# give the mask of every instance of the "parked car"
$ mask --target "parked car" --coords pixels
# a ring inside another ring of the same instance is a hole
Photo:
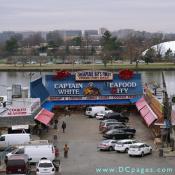
[[[124,131],[120,129],[113,129],[115,130],[111,130],[107,132],[104,134],[103,135],[104,138],[111,139],[125,139],[129,138],[129,139],[134,137],[134,134],[130,132]]]
[[[85,116],[86,115],[90,117],[94,117],[98,114],[96,113],[103,112],[107,113],[112,112],[110,113],[114,112],[107,107],[105,106],[89,106],[91,107],[87,107],[85,112]]]
[[[6,174],[10,175],[15,174],[21,175],[19,174],[28,175],[30,172],[29,158],[28,155],[24,154],[22,155],[11,155],[8,159],[6,166]]]
[[[111,125],[115,125],[119,124],[117,125],[124,124],[122,122],[114,121],[110,122],[106,122],[101,124],[99,128],[99,131],[103,133],[107,128],[108,127]]]
[[[116,124],[108,125],[107,126],[103,128],[102,133],[104,133],[110,130],[114,129],[118,129],[126,127],[127,126],[122,123],[116,123],[118,124],[114,123]]]
[[[137,63],[144,64],[146,62],[143,60],[136,60]]]
[[[103,120],[105,115],[108,113],[112,112],[110,111],[101,111],[100,113],[99,111],[96,115],[96,119],[101,120]]]
[[[106,132],[110,130],[116,129],[120,129],[124,131],[131,132],[135,134],[136,133],[136,129],[134,128],[130,128],[130,127],[125,125],[121,123],[121,124],[110,125],[106,128],[107,129],[102,131],[105,132]]]
[[[120,152],[128,152],[129,148],[132,144],[137,143],[137,141],[135,140],[127,139],[123,139],[125,140],[120,140],[116,143],[115,148],[114,146],[115,151]]]
[[[152,152],[152,147],[144,143],[136,143],[134,144],[129,147],[128,154],[130,156],[142,156],[142,157],[147,154],[151,154]]]
[[[114,150],[115,144],[118,142],[115,140],[104,140],[98,144],[97,149],[101,150],[105,150],[112,151]]]
[[[47,159],[41,159],[38,163],[36,167],[36,175],[55,175],[55,168],[52,162],[53,161],[51,161]]]
[[[124,122],[128,122],[129,120],[130,119],[126,116],[124,116],[120,113],[114,112],[113,113],[109,113],[104,116],[104,119],[116,119],[117,121]]]
[[[114,63],[121,64],[123,63],[123,60],[115,60]]]

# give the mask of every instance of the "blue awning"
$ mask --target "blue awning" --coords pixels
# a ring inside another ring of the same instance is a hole
[[[51,111],[54,106],[58,106],[58,105],[62,106],[73,105],[71,106],[87,105],[127,105],[131,104],[131,101],[128,99],[118,99],[116,100],[67,100],[63,101],[65,100],[55,101],[47,101],[42,104],[42,107],[50,111]]]
[[[47,90],[43,84],[42,82],[42,78],[40,78],[36,80],[31,82],[30,85],[30,89],[31,97],[34,98],[40,98],[41,102],[42,102],[49,97],[49,94]]]
[[[137,102],[137,101],[141,99],[141,97],[138,97],[130,99],[130,101],[132,104]]]

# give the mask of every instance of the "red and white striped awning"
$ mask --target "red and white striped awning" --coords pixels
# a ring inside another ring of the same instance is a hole
[[[145,106],[146,106],[147,103],[143,97],[141,99],[136,102],[136,106],[138,110],[140,110]]]
[[[136,101],[136,106],[142,117],[148,126],[148,127],[156,120],[157,120],[158,117],[156,115],[152,110],[147,103],[144,98],[141,98],[137,103]]]

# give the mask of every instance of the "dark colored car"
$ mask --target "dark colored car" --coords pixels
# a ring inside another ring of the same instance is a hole
[[[30,167],[29,162],[28,155],[22,154],[24,155],[13,155],[9,157],[6,163],[6,174],[20,174],[18,175],[22,174],[24,175],[24,174],[26,175],[30,173]]]
[[[111,139],[125,139],[129,138],[130,139],[134,137],[134,133],[121,130],[122,129],[113,129],[115,130],[111,130],[107,132],[104,134],[103,135],[104,138]]]
[[[123,125],[110,125],[112,126],[108,126],[106,130],[106,132],[110,130],[116,129],[120,129],[124,131],[131,132],[135,134],[136,133],[136,129],[134,128],[130,128],[129,126]]]
[[[122,123],[117,121],[115,122],[107,122],[101,123],[101,125],[99,126],[99,130],[102,134],[106,129],[106,128],[112,125],[119,125],[124,123]]]
[[[122,123],[113,123],[108,125],[108,122],[106,126],[107,127],[103,127],[102,133],[104,133],[110,130],[115,129],[125,128],[127,126]]]
[[[109,113],[104,116],[104,119],[115,119],[120,122],[128,122],[129,120],[130,119],[126,116],[124,116],[120,113],[115,112],[113,113]]]

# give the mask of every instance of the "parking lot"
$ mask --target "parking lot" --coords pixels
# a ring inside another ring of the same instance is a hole
[[[60,151],[61,169],[61,173],[57,173],[57,175],[94,175],[101,174],[105,175],[116,174],[126,175],[131,174],[143,174],[154,175],[161,174],[165,175],[168,174],[173,175],[175,172],[157,173],[159,172],[153,173],[151,172],[147,173],[143,173],[143,168],[157,170],[157,168],[174,168],[174,158],[159,158],[159,152],[154,148],[152,135],[150,131],[143,122],[141,118],[138,114],[134,113],[130,114],[129,119],[129,125],[137,130],[136,132],[135,139],[147,143],[153,147],[153,151],[152,155],[148,155],[144,157],[130,157],[125,153],[117,153],[114,151],[109,152],[107,151],[97,151],[97,145],[103,138],[98,129],[100,121],[95,118],[89,118],[85,116],[83,112],[73,112],[72,110],[71,116],[61,117],[58,128],[58,130],[50,129],[47,135],[43,135],[42,139],[47,139],[51,141],[53,140],[53,135],[58,135],[58,139],[57,143]],[[64,158],[63,153],[63,148],[66,143],[70,147],[68,158]],[[61,124],[63,120],[66,122],[67,126],[65,133],[62,133]],[[137,168],[137,172],[131,173],[131,167],[134,172]],[[34,175],[35,171],[30,174]],[[33,171],[35,168],[33,165]]]
[[[130,174],[132,173],[125,172],[124,167],[139,168],[150,168],[154,169],[161,168],[170,168],[174,167],[174,162],[173,158],[159,158],[158,151],[154,150],[154,147],[152,137],[150,130],[146,127],[141,119],[141,117],[134,113],[129,116],[130,119],[129,124],[133,127],[135,127],[137,131],[135,137],[136,139],[151,145],[153,146],[153,154],[141,158],[139,157],[130,157],[125,153],[121,153],[102,151],[97,151],[97,144],[103,139],[101,135],[98,130],[99,121],[94,118],[90,119],[83,114],[79,113],[75,113],[68,117],[63,118],[67,124],[66,132],[62,133],[60,129],[58,140],[60,151],[61,157],[60,155],[61,161],[61,169],[62,175],[85,175],[108,174]],[[120,167],[122,172],[117,173],[115,172],[107,173],[101,172],[101,168],[117,168]],[[67,159],[63,158],[63,148],[64,144],[68,144],[70,148],[69,155]],[[147,174],[159,174],[157,173],[144,173]],[[165,174],[175,174],[171,172]],[[138,172],[133,174],[142,174]]]

